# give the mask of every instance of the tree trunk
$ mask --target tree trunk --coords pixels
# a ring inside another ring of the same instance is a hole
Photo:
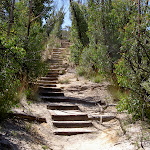
[[[27,36],[29,36],[30,32],[31,19],[32,9],[32,0],[30,0],[29,3],[29,18],[28,27],[28,31]]]
[[[8,29],[7,36],[9,36],[10,32],[13,22],[13,14],[15,2],[15,0],[13,0],[11,6],[11,8],[9,16],[9,24]]]
[[[75,10],[73,4],[72,6],[72,2],[74,1],[70,0],[70,4],[72,11],[74,20],[76,21],[77,28],[78,32],[78,36],[81,42],[81,34],[79,30],[79,22],[77,18]],[[83,44],[83,43],[82,42],[82,44]]]
[[[140,53],[140,48],[139,50],[140,45],[140,41],[141,29],[140,30],[141,26],[141,2],[142,1],[138,0],[138,49],[137,53],[138,61],[138,69],[140,64],[141,66],[141,57],[139,53]]]

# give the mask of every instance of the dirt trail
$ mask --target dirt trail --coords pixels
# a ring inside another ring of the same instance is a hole
[[[67,73],[59,77],[59,83],[61,83],[56,86],[62,89],[66,97],[72,97],[77,98],[83,102],[81,103],[76,103],[79,107],[81,111],[86,113],[90,116],[95,114],[104,115],[114,115],[119,118],[122,122],[123,127],[126,129],[126,135],[124,135],[119,122],[117,119],[113,119],[107,122],[102,122],[101,119],[93,121],[92,122],[97,132],[95,133],[66,136],[54,135],[53,130],[54,129],[49,111],[47,108],[49,102],[37,101],[27,101],[25,96],[22,96],[20,108],[13,109],[13,111],[20,112],[46,118],[47,123],[40,123],[24,121],[16,119],[8,119],[4,122],[0,124],[0,148],[1,150],[3,145],[4,149],[25,150],[82,150],[134,150],[143,149],[140,147],[141,131],[141,122],[137,122],[133,124],[129,116],[124,113],[117,113],[115,106],[111,106],[104,109],[95,102],[105,102],[108,104],[115,104],[112,97],[108,91],[109,82],[104,81],[100,83],[94,83],[81,77],[77,77],[76,72],[74,68],[68,68]],[[145,123],[146,129],[144,133],[144,139],[143,143],[145,150],[150,150],[150,126]],[[91,106],[89,102],[92,102]]]
[[[32,123],[10,119],[1,125],[0,135],[1,133],[1,139],[8,141],[14,144],[20,150],[41,150],[45,149],[60,150],[110,150],[132,150],[141,149],[137,147],[140,145],[139,140],[141,134],[139,121],[135,124],[130,124],[126,125],[127,134],[123,136],[123,133],[121,129],[118,120],[114,119],[108,122],[103,122],[101,125],[100,121],[93,121],[94,126],[98,129],[98,132],[93,134],[88,134],[69,136],[59,136],[53,134],[53,128],[51,122],[51,118],[46,106],[49,103],[39,102],[28,104],[24,98],[22,101],[24,108],[24,112],[35,115],[47,118],[47,123],[37,124],[39,123]],[[77,82],[76,75],[73,73],[68,73],[60,77],[60,80],[64,80],[67,78],[70,82],[66,84],[60,84],[59,86],[63,88],[66,96],[73,96],[84,99],[86,101],[91,100],[96,100],[106,99],[112,103],[112,100],[110,95],[107,90],[108,83],[104,82],[97,84],[79,77]],[[78,104],[82,111],[90,113],[96,113],[100,110],[97,106],[93,107],[85,105]],[[104,113],[109,114],[115,114],[119,117],[125,120],[127,116],[124,114],[117,114],[116,107],[108,107]],[[148,150],[150,149],[150,142],[146,141],[145,143],[145,149]],[[16,111],[23,111],[21,108]]]

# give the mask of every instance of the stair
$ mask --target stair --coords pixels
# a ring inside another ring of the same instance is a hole
[[[66,105],[65,103],[65,105],[51,104],[49,105],[47,105],[47,109],[56,110],[79,110],[79,107],[76,105]]]
[[[58,128],[76,128],[91,127],[93,125],[91,121],[52,121],[53,125]]]
[[[66,65],[63,64],[63,59],[62,54],[65,52],[66,48],[70,46],[70,42],[63,41],[61,45],[62,45],[62,48],[54,48],[51,54],[51,59],[49,60],[50,66],[50,67],[46,76],[45,77],[41,77],[37,82],[39,86],[39,94],[41,99],[49,102],[49,105],[47,105],[47,109],[48,109],[51,116],[52,122],[54,129],[54,134],[59,135],[67,135],[65,136],[72,135],[88,133],[92,133],[95,132],[92,122],[89,117],[88,114],[81,112],[79,107],[77,105],[73,104],[68,104],[70,103],[70,99],[66,97],[61,89],[57,87],[58,79],[59,76],[65,67],[62,66],[66,66],[68,65],[64,64]]]

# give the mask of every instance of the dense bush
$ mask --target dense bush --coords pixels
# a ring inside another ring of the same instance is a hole
[[[79,6],[74,9],[72,4],[72,9],[77,13],[72,12],[73,20],[76,13],[79,16],[83,16],[82,20],[85,20],[87,24],[80,24],[82,30],[85,26],[85,35],[87,35],[89,40],[83,45],[78,33],[83,31],[78,30],[77,25],[81,22],[81,18],[75,20],[76,22],[72,21],[72,28],[73,46],[71,51],[74,62],[79,66],[79,72],[82,74],[89,74],[93,71],[104,76],[108,78],[111,76],[115,83],[119,85],[121,89],[123,89],[125,93],[120,96],[120,101],[117,109],[121,111],[126,110],[130,113],[136,118],[142,118],[144,116],[149,118],[150,114],[149,109],[150,105],[150,51],[149,36],[150,38],[149,23],[149,1],[144,0],[140,0],[136,2],[128,0],[123,1],[121,0],[105,0],[97,1],[89,0],[85,5]],[[84,15],[81,13],[84,12]]]
[[[16,105],[19,101],[19,96],[18,98],[19,93],[24,89],[28,89],[28,83],[35,79],[46,72],[47,68],[46,64],[42,60],[41,54],[44,49],[44,44],[46,40],[46,32],[42,26],[41,21],[45,16],[46,11],[50,10],[51,2],[46,0],[41,2],[37,1],[32,1],[25,0],[17,2],[9,0],[11,1],[2,1],[0,19],[0,29],[1,27],[0,34],[0,114],[11,111],[11,107]],[[39,11],[37,3],[43,6]],[[37,11],[42,15],[37,16]]]

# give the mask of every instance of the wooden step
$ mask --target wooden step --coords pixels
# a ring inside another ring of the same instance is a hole
[[[50,87],[39,87],[39,91],[43,92],[41,91],[45,92],[49,91],[50,92],[59,92],[63,91],[59,88],[52,87],[54,88]]]
[[[60,69],[58,68],[62,69],[63,68],[62,65],[54,65],[56,64],[52,65],[51,64],[50,69]]]
[[[62,57],[62,54],[57,52],[53,52],[52,57],[51,55],[52,59],[54,57]]]
[[[58,92],[50,92],[46,91],[43,91],[39,92],[39,95],[44,96],[56,96],[56,97],[60,96],[64,96],[64,93]]]
[[[69,128],[71,129],[66,128],[68,129],[60,128],[62,129],[55,129],[54,134],[57,135],[63,135],[67,136],[81,134],[94,133],[96,133],[96,131],[91,129],[87,129],[79,128],[75,129]]]
[[[59,63],[57,62],[61,63],[64,61],[61,59],[50,59],[49,62],[52,63]]]
[[[41,99],[45,101],[52,102],[69,102],[71,101],[67,98],[63,96],[64,97],[60,97],[48,96],[40,96]]]
[[[58,73],[63,69],[48,69],[49,73],[52,73],[50,72],[54,73]]]
[[[51,57],[53,59],[54,57],[58,57],[56,58],[58,59],[62,58],[61,59],[63,58],[62,55],[62,54],[55,52],[54,51]]]
[[[58,50],[53,50],[52,53],[52,55],[56,53],[61,54],[64,52],[61,50],[56,49]]]
[[[53,125],[58,128],[78,128],[89,127],[93,126],[92,122],[90,121],[52,121]]]
[[[63,66],[61,61],[61,63],[59,62],[50,62],[50,65],[53,66],[57,66],[62,67]]]
[[[51,116],[54,121],[88,121],[89,119],[88,120],[88,115],[85,113],[83,113],[79,111],[72,110],[68,111],[67,109],[67,111],[63,110],[64,111],[56,110],[51,110],[50,112]]]
[[[56,87],[56,84],[45,84],[40,83],[36,84],[40,86],[38,87]]]
[[[59,82],[56,80],[52,81],[46,80],[37,80],[37,83],[42,84],[57,84]]]
[[[79,107],[76,105],[60,105],[56,104],[58,105],[54,104],[50,104],[52,105],[47,105],[47,109],[56,110],[79,110]]]
[[[57,77],[61,74],[59,73],[49,73],[45,76],[48,77]]]
[[[58,76],[59,74],[60,73],[54,72],[48,72],[47,75]]]
[[[51,60],[50,65],[55,65],[60,66],[61,65],[62,67],[63,61],[52,61]]]
[[[49,72],[59,73],[65,70],[64,68],[58,68],[60,67],[56,68],[51,68],[50,67]]]
[[[54,77],[59,78],[57,77],[61,74],[59,72],[59,75],[53,74],[47,74],[46,77]]]
[[[40,80],[48,80],[49,81],[58,80],[58,77],[41,77]]]
[[[67,115],[52,115],[52,119],[56,121],[87,121],[88,120],[88,116],[86,114],[84,115],[85,114],[77,115],[72,115],[74,114],[70,115],[69,114]]]
[[[65,48],[53,48],[54,49],[51,51],[55,52],[62,52],[67,49]]]

